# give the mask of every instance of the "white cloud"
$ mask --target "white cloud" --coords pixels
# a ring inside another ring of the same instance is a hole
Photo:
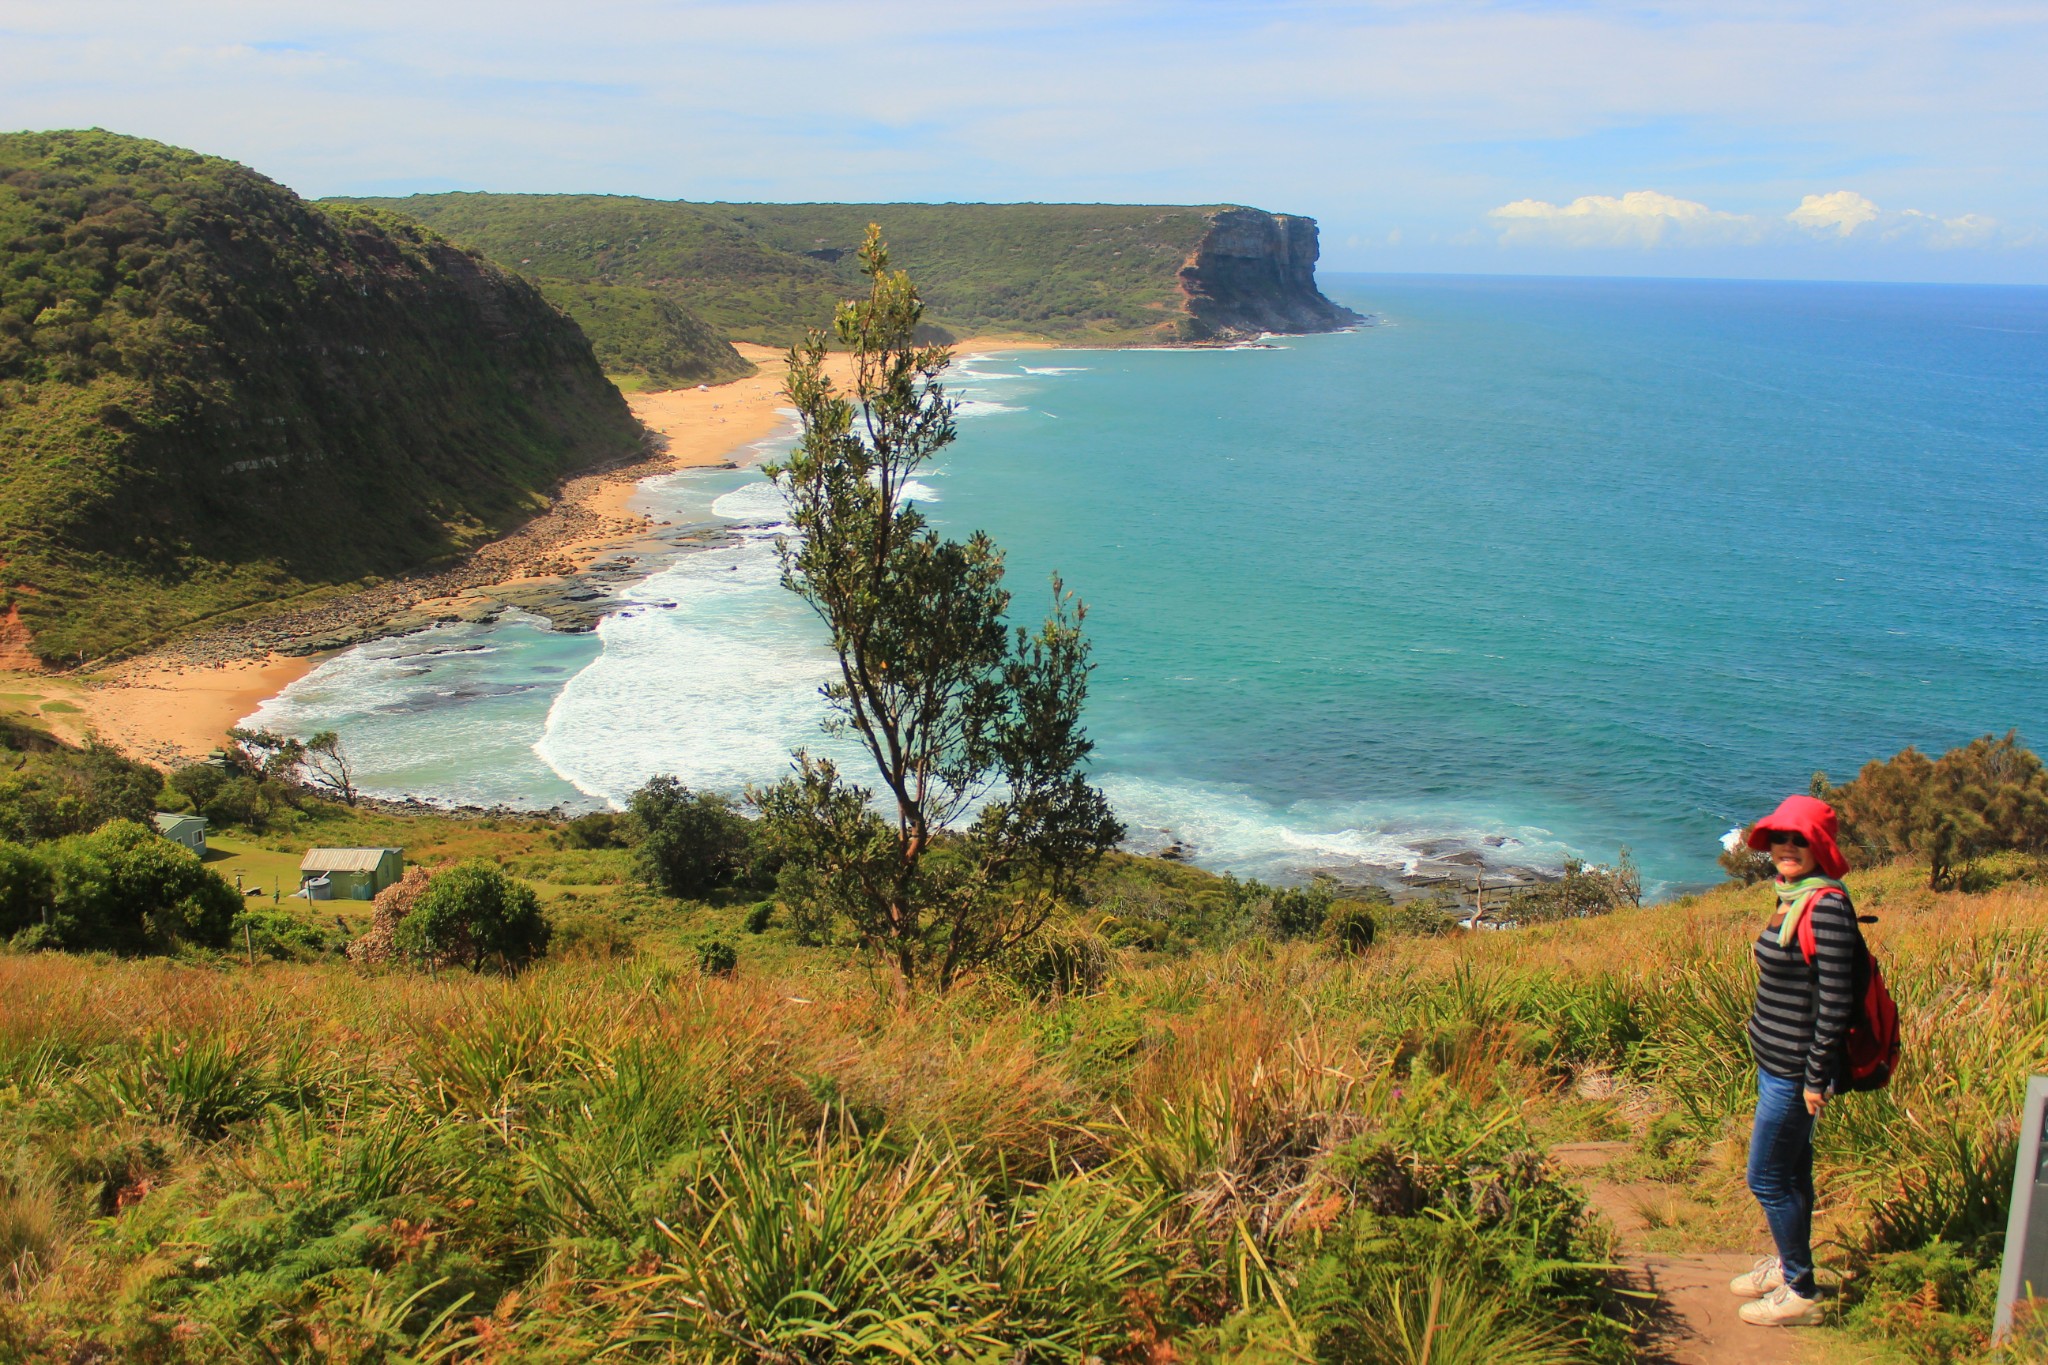
[[[1502,244],[1549,244],[1576,247],[1654,247],[1666,244],[1724,244],[1754,239],[1760,226],[1756,218],[1711,209],[1705,204],[1649,190],[1637,190],[1618,197],[1599,195],[1582,196],[1562,206],[1535,199],[1521,199],[1494,209],[1488,215],[1500,225]]]
[[[1878,206],[1865,196],[1849,190],[1839,190],[1826,194],[1811,194],[1804,196],[1799,206],[1786,215],[1789,222],[1815,232],[1834,231],[1838,236],[1847,237],[1863,225],[1876,219],[1881,214]]]
[[[1947,218],[1918,210],[1887,211],[1863,194],[1848,189],[1804,196],[1798,206],[1780,218],[1716,210],[1702,203],[1650,190],[1639,190],[1618,196],[1586,195],[1561,206],[1537,199],[1520,199],[1489,211],[1502,246],[1545,246],[1571,249],[1668,248],[1788,245],[1799,243],[1854,243],[1938,250],[2030,246],[2040,242],[2040,234],[2009,229],[1996,219],[1976,213]]]

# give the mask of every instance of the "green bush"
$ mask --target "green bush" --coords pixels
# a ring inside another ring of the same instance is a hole
[[[1333,901],[1322,922],[1321,936],[1332,950],[1344,955],[1357,956],[1370,948],[1377,934],[1377,924],[1372,903],[1359,899],[1346,898]]]
[[[327,941],[316,927],[290,913],[269,909],[250,908],[237,915],[233,921],[230,948],[247,946],[256,953],[275,960],[306,960],[320,956],[327,951]]]
[[[161,837],[155,830],[129,821],[113,821],[94,833],[62,839],[39,850],[54,882],[51,910],[45,931],[37,936],[39,946],[81,951],[101,950],[124,954],[168,951],[183,942],[206,947],[225,947],[243,898],[190,851]]]
[[[639,835],[635,863],[644,881],[659,890],[676,897],[701,897],[734,880],[746,866],[751,838],[750,826],[727,799],[714,793],[693,793],[672,776],[656,776],[632,794],[628,814]]]
[[[633,822],[627,817],[612,811],[596,811],[579,816],[566,822],[556,834],[556,842],[564,849],[597,850],[629,847],[637,831]]]
[[[434,875],[394,934],[396,945],[404,957],[419,954],[460,962],[478,972],[494,955],[508,968],[516,968],[546,953],[553,932],[531,887],[506,875],[495,863],[475,858]]]
[[[1319,876],[1306,887],[1272,889],[1259,917],[1261,927],[1274,937],[1286,939],[1314,937],[1321,930],[1325,918],[1335,898],[1335,882]]]
[[[712,939],[699,943],[698,948],[698,968],[707,975],[730,976],[737,972],[738,954],[731,944],[721,939]]]
[[[5,940],[20,931],[45,922],[54,908],[54,884],[48,866],[31,851],[14,844],[0,843],[0,940]]]
[[[1841,819],[1844,849],[1858,866],[1873,866],[1907,854],[1927,861],[1932,888],[1951,889],[1975,859],[2005,849],[2034,855],[2048,850],[2048,768],[2009,731],[2002,739],[1986,735],[1931,760],[1911,746],[1890,759],[1866,764],[1849,784],[1817,793],[1834,805]],[[1816,787],[1825,786],[1825,775],[1817,775]]]
[[[771,927],[777,904],[772,900],[763,900],[751,907],[745,922],[746,933],[759,935]]]
[[[556,918],[549,946],[550,957],[569,959],[622,959],[634,956],[638,952],[635,939],[614,915],[594,912],[585,912]]]
[[[1641,904],[1641,878],[1628,849],[1624,846],[1614,867],[1587,864],[1575,858],[1567,858],[1562,877],[1513,892],[1504,908],[1487,912],[1487,921],[1524,925],[1587,917]]]
[[[29,844],[91,831],[117,818],[147,823],[163,785],[157,770],[96,745],[77,750],[30,726],[0,718],[0,755],[6,762],[0,773],[0,839]]]

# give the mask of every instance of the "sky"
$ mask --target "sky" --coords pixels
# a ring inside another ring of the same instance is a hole
[[[1484,0],[1008,0],[875,0],[545,0],[322,0],[0,0],[0,128],[108,127],[240,160],[309,196],[449,190],[605,192],[698,200],[1238,202],[1319,220],[1325,269],[2048,283],[2048,2],[1852,0],[1494,3]]]

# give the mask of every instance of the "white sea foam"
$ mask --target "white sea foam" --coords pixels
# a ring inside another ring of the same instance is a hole
[[[717,498],[710,506],[716,516],[743,523],[781,526],[787,519],[787,502],[785,496],[775,484],[763,479],[747,483]]]
[[[1477,851],[1494,863],[1555,870],[1571,851],[1542,828],[1506,825],[1457,810],[1402,809],[1378,804],[1316,801],[1276,805],[1241,789],[1167,781],[1108,773],[1099,780],[1120,818],[1129,826],[1132,847],[1155,852],[1178,841],[1205,866],[1266,878],[1299,876],[1308,869],[1350,870],[1362,875],[1414,872],[1426,862],[1459,851]]]
[[[780,588],[772,529],[745,530],[737,544],[688,556],[621,594],[630,602],[656,604],[656,609],[613,614],[598,625],[602,651],[557,696],[534,751],[576,788],[615,805],[656,772],[674,774],[691,787],[735,793],[749,783],[773,780],[787,765],[792,747],[823,748],[817,726],[825,708],[818,689],[831,673],[832,657],[808,608]],[[721,512],[746,493],[741,509],[767,511],[761,483],[720,498]]]
[[[955,416],[961,419],[978,419],[1007,414],[1028,411],[1027,407],[986,400],[971,398],[964,398],[959,402]]]
[[[1040,367],[1024,366],[1024,373],[1031,375],[1045,375],[1050,376],[1088,372],[1088,367],[1071,367],[1049,366]]]

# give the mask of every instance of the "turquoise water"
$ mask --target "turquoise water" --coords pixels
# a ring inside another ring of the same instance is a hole
[[[1325,289],[1379,319],[1370,329],[1223,352],[1027,352],[969,358],[959,369],[963,436],[926,481],[927,512],[956,533],[983,526],[1006,548],[1020,612],[1039,612],[1052,569],[1087,600],[1098,668],[1090,713],[1100,776],[1141,847],[1182,839],[1208,864],[1269,876],[1404,862],[1462,847],[1501,861],[1553,865],[1569,852],[1604,860],[1628,844],[1653,882],[1710,880],[1718,835],[1824,768],[1839,776],[1909,743],[1937,749],[1991,729],[2048,739],[2047,291],[1935,287],[1338,276]],[[822,659],[815,622],[774,583],[772,490],[747,471],[669,477],[642,495],[656,514],[748,526],[734,546],[662,565],[593,636],[562,637],[519,624],[391,641],[332,660],[258,716],[284,726],[339,725],[382,791],[521,804],[616,800],[653,770],[728,789],[774,776],[789,745],[811,743]]]

